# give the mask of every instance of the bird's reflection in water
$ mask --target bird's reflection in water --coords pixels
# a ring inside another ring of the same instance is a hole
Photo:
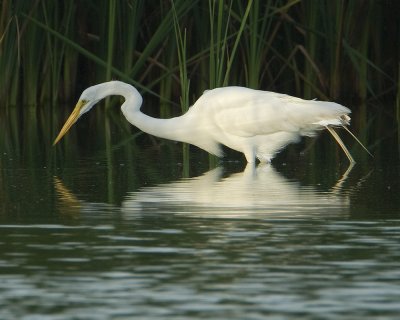
[[[63,216],[74,217],[78,217],[80,213],[85,212],[108,211],[112,211],[116,209],[113,206],[106,203],[92,202],[85,201],[84,199],[80,199],[69,189],[65,186],[61,179],[55,176],[53,179],[54,188],[56,192],[58,202],[57,207],[58,212]]]
[[[287,216],[300,216],[321,213],[325,214],[336,213],[346,214],[349,209],[349,200],[347,192],[343,192],[341,188],[351,168],[344,175],[330,190],[321,191],[312,186],[303,186],[298,181],[285,178],[270,165],[260,165],[256,168],[249,164],[243,172],[232,174],[226,177],[223,174],[223,167],[218,167],[198,177],[181,179],[173,182],[147,187],[143,187],[137,191],[127,193],[119,208],[105,203],[88,202],[82,199],[78,199],[69,189],[65,187],[59,178],[54,177],[54,184],[58,199],[61,213],[71,213],[94,212],[103,208],[108,210],[122,212],[128,218],[140,213],[169,213],[190,216],[221,217],[233,217],[238,218],[271,216],[276,215],[280,217]]]
[[[201,176],[158,185],[151,187],[144,187],[137,191],[129,193],[121,205],[123,213],[134,213],[138,211],[150,211],[159,210],[192,216],[202,215],[220,217],[261,217],[265,215],[292,216],[334,212],[348,213],[349,205],[348,195],[340,191],[340,187],[349,172],[330,190],[324,191],[318,191],[314,186],[303,186],[297,181],[286,179],[270,165],[260,165],[255,168],[249,164],[243,172],[232,174],[227,177],[223,177],[223,169],[219,167],[206,173]]]
[[[72,214],[79,213],[81,209],[82,205],[83,202],[79,200],[78,199],[63,183],[61,179],[54,175],[53,180],[54,188],[56,192],[57,196],[57,200],[59,201],[60,205],[58,206],[60,213],[65,214]]]

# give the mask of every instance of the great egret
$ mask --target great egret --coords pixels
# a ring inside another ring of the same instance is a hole
[[[270,162],[275,155],[288,144],[298,141],[301,136],[311,136],[321,129],[327,128],[341,146],[351,163],[355,162],[351,155],[333,128],[337,126],[344,127],[349,124],[351,110],[337,103],[302,99],[283,94],[240,87],[224,87],[206,91],[184,115],[168,119],[157,119],[144,114],[140,110],[142,103],[142,97],[134,86],[118,81],[110,81],[90,87],[83,91],[74,109],[56,138],[53,145],[59,141],[79,118],[83,114],[87,112],[100,100],[111,95],[119,95],[124,97],[125,101],[120,108],[129,122],[145,132],[160,137],[192,144],[217,156],[222,157],[221,144],[243,153],[249,163],[254,163],[257,157],[260,162]]]

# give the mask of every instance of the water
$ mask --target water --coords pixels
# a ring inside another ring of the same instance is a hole
[[[181,178],[182,167],[174,161],[162,162],[159,155],[146,163],[119,157],[110,163],[109,157],[76,155],[76,162],[48,166],[41,162],[28,165],[3,152],[0,170],[0,319],[251,319],[396,319],[400,311],[400,233],[399,166],[396,161],[355,166],[346,173],[346,166],[316,165],[312,163],[277,163],[271,166],[245,167],[242,162],[225,163],[209,172],[203,159],[192,161],[193,177]]]

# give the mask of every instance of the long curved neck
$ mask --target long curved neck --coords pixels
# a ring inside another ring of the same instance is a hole
[[[137,89],[130,85],[119,81],[112,81],[107,83],[101,90],[103,98],[104,98],[110,95],[120,95],[125,98],[125,102],[122,104],[121,109],[125,117],[130,123],[146,133],[163,138],[184,142],[190,142],[190,133],[193,129],[193,125],[191,124],[190,117],[186,114],[179,117],[167,119],[160,119],[151,117],[145,114],[140,111],[143,99]]]
[[[136,108],[139,110],[143,100],[142,97],[136,88],[129,84],[119,81],[110,81],[97,85],[99,94],[99,100],[100,100],[112,95],[119,95],[124,97],[126,101],[132,101]]]

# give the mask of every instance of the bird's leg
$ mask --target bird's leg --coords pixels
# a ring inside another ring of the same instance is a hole
[[[247,164],[244,171],[243,172],[243,176],[247,179],[245,180],[253,181],[256,177],[256,167],[254,162],[252,163],[247,163]]]
[[[331,134],[335,139],[342,149],[348,158],[350,162],[350,163],[354,164],[355,162],[354,158],[351,155],[349,151],[341,139],[331,126],[326,126],[326,128]]]
[[[374,156],[369,152],[369,151],[361,142],[346,126],[343,126],[344,129],[355,139],[368,154],[372,157]]]
[[[243,152],[245,156],[248,163],[253,165],[254,166],[256,162],[256,155],[255,150],[253,146],[250,146],[246,148],[245,149]]]

